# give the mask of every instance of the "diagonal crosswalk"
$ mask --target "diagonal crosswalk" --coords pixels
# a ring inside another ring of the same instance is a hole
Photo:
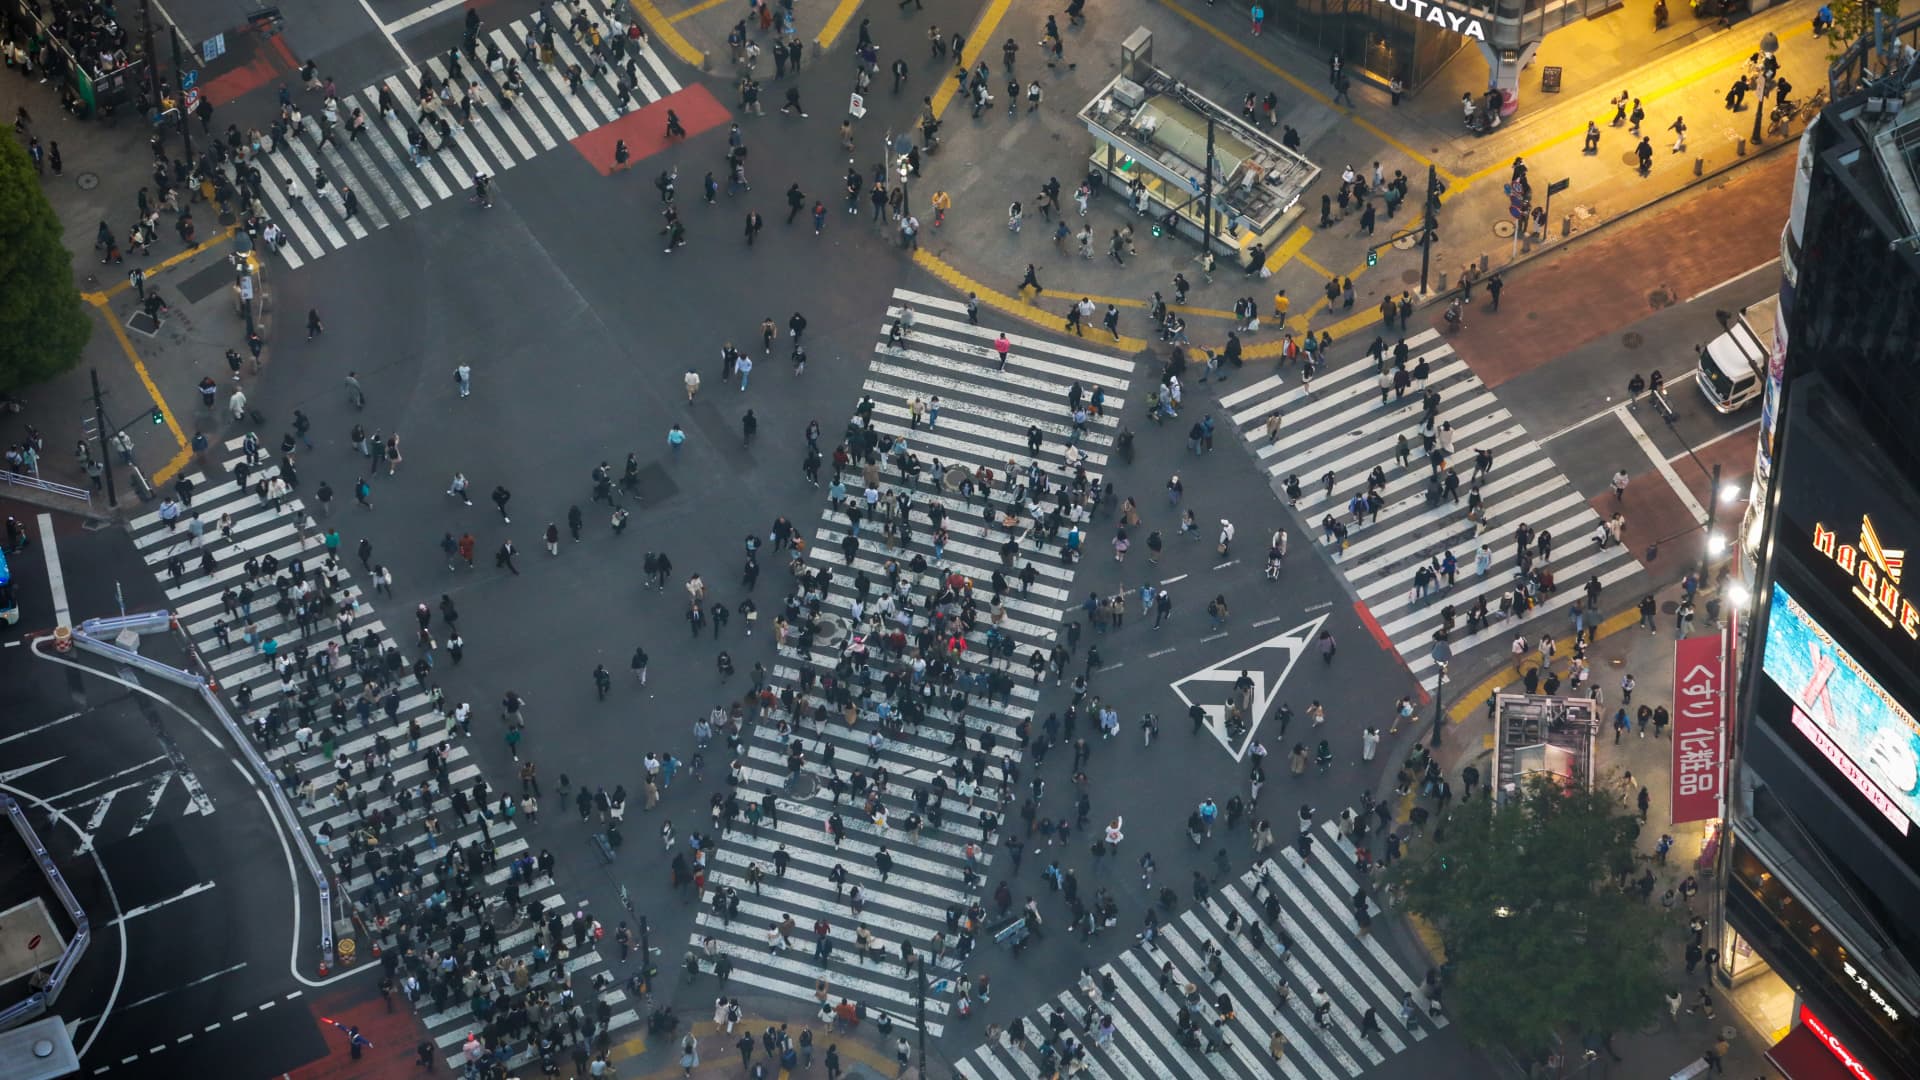
[[[951,979],[976,944],[964,929],[986,923],[981,887],[1006,856],[989,815],[1010,813],[1005,797],[1022,789],[1019,725],[1030,718],[1039,694],[1024,658],[1049,649],[1071,596],[1075,569],[1056,540],[1036,547],[1032,503],[1082,512],[1072,479],[1084,467],[1084,491],[1097,490],[1132,376],[1133,362],[1078,346],[1012,332],[1004,371],[994,346],[1000,331],[970,324],[958,302],[897,288],[883,321],[863,386],[874,436],[876,489],[914,502],[889,525],[885,509],[861,522],[857,550],[842,548],[852,523],[831,501],[835,479],[822,470],[823,505],[783,614],[795,628],[817,611],[829,628],[785,643],[769,677],[775,694],[794,693],[793,719],[757,724],[734,751],[739,799],[776,810],[756,826],[734,825],[709,862],[710,886],[734,890],[738,909],[704,908],[689,941],[698,956],[728,955],[732,982],[808,1001],[824,979],[830,1006],[847,999],[913,1027],[917,986],[911,957],[927,957],[929,979]],[[993,471],[992,506],[1019,510],[1014,561],[1001,562],[1008,532],[983,514],[984,496],[965,498],[950,485],[982,468]],[[1106,412],[1071,446],[1070,389],[1077,379],[1086,395],[1102,388]],[[926,1031],[938,1037],[950,1021],[951,1001],[935,995],[928,1000]],[[860,500],[868,467],[858,456],[845,471],[846,498]],[[991,579],[998,568],[1010,581],[994,616]],[[888,331],[910,308],[912,330],[893,344]],[[860,634],[870,665],[863,671],[847,644]],[[905,637],[904,656],[891,654],[886,637],[896,629]],[[786,946],[777,929],[790,916],[799,928]],[[958,621],[977,600],[978,622],[961,631]],[[1029,486],[1030,468],[1047,479],[1051,495]],[[898,469],[903,453],[920,459],[915,474]],[[788,753],[797,744],[806,756],[796,775]],[[914,398],[929,406],[926,421],[914,422]],[[1043,433],[1038,453],[1029,453],[1029,428]],[[1033,566],[1032,586],[1021,588],[1019,570]],[[863,928],[873,939],[867,956],[858,945]],[[844,828],[838,842],[828,828],[837,815]],[[843,718],[847,702],[858,705],[854,723]],[[812,705],[824,706],[825,723],[814,723]],[[924,574],[910,568],[916,556],[927,560]],[[945,539],[933,523],[938,503]],[[882,847],[892,869],[879,870]]]
[[[556,1003],[568,985],[586,1018],[604,1001],[611,1032],[640,1022],[639,1007],[613,977],[593,937],[576,938],[592,918],[537,867],[541,846],[523,819],[500,812],[501,792],[525,793],[522,786],[487,785],[467,737],[438,704],[431,669],[424,683],[410,672],[421,652],[415,625],[389,626],[372,603],[392,604],[355,579],[350,550],[330,566],[323,537],[329,522],[314,523],[297,495],[276,506],[251,486],[281,472],[264,454],[243,490],[231,471],[243,458],[240,438],[219,449],[218,470],[192,471],[192,506],[171,528],[155,510],[132,519],[133,543],[164,588],[168,604],[230,701],[251,700],[243,712],[258,743],[365,926],[384,927],[385,948],[395,949],[404,912],[416,957],[445,956],[442,968],[422,964],[416,1013],[451,1068],[459,1069],[464,1040],[541,993]],[[303,600],[290,590],[296,561],[308,582],[323,574],[328,586]],[[298,625],[298,604],[312,604],[318,617],[304,634]],[[383,673],[381,651],[389,645],[402,649],[398,666]],[[456,812],[455,791],[488,812]],[[442,624],[436,665],[451,665]],[[206,527],[197,544],[186,519],[194,513]],[[483,1018],[472,1005],[478,995],[497,1002]],[[551,798],[547,813],[568,813],[564,798]],[[510,1067],[532,1060],[531,1049],[511,1058]],[[440,832],[428,835],[429,802]],[[270,556],[278,565],[271,573],[258,566]],[[303,746],[298,734],[304,725],[314,732]],[[483,734],[497,729],[490,719],[479,725]],[[491,956],[475,949],[493,939]]]
[[[1448,1023],[1443,1011],[1431,1008],[1421,980],[1356,923],[1354,849],[1332,822],[1324,822],[1305,861],[1294,851],[1270,858],[1233,880],[1218,884],[1207,900],[1160,924],[1152,943],[1131,942],[1123,952],[1021,1020],[1024,1039],[1016,1038],[1015,1025],[958,1060],[955,1072],[966,1080],[997,1080],[1050,1075],[1076,1057],[1089,1077],[1129,1080],[1169,1076],[1287,1077],[1291,1080],[1357,1077],[1411,1048]],[[1283,1058],[1276,1064],[1268,1049],[1276,1031],[1287,1040]],[[1327,1007],[1324,1020],[1315,1014],[1321,992]],[[1381,916],[1380,907],[1366,899],[1369,917]],[[1408,993],[1414,996],[1414,1009],[1402,1010]]]
[[[1347,545],[1332,560],[1417,678],[1430,689],[1438,682],[1432,635],[1441,628],[1443,606],[1454,604],[1459,619],[1449,641],[1452,654],[1515,635],[1516,620],[1496,617],[1486,629],[1466,632],[1466,610],[1482,595],[1493,612],[1502,593],[1515,587],[1513,531],[1523,522],[1557,538],[1550,567],[1564,596],[1574,595],[1591,575],[1612,586],[1640,569],[1628,550],[1617,543],[1601,549],[1590,538],[1601,519],[1535,440],[1433,329],[1407,339],[1409,371],[1427,365],[1426,387],[1440,395],[1439,420],[1452,425],[1454,447],[1446,462],[1459,474],[1459,501],[1428,499],[1431,468],[1423,448],[1421,387],[1383,402],[1374,363],[1358,360],[1314,377],[1309,395],[1296,370],[1284,370],[1223,394],[1220,404],[1251,444],[1263,469],[1278,482],[1297,476],[1302,493],[1297,506],[1303,530],[1328,543],[1321,523],[1329,515],[1350,527]],[[1456,587],[1442,584],[1423,601],[1414,596],[1414,573],[1450,551],[1459,565]],[[1386,476],[1381,511],[1355,526],[1348,501],[1367,490],[1369,471],[1378,466]],[[1469,489],[1478,481],[1486,517],[1479,525],[1465,517]],[[1564,607],[1547,597],[1520,618],[1521,624]],[[1482,579],[1475,574],[1475,556],[1482,545],[1489,547],[1493,566]],[[1494,467],[1483,475],[1475,471],[1475,452],[1492,450]],[[1284,418],[1277,438],[1269,438],[1265,424],[1277,409]],[[1404,466],[1396,458],[1402,436],[1411,454]],[[1330,472],[1335,478],[1330,496],[1322,479]]]
[[[438,56],[341,98],[334,147],[321,144],[318,113],[307,116],[303,131],[257,159],[263,174],[263,199],[288,237],[279,254],[290,268],[299,267],[457,195],[469,198],[474,174],[497,176],[555,147],[682,89],[679,81],[648,43],[628,48],[634,64],[596,75],[593,50],[556,25],[554,66],[529,60],[529,41],[537,40],[538,11],[485,35],[506,57],[518,60],[526,89],[518,95],[503,94],[502,74],[463,54],[460,75],[481,87],[469,122],[461,124],[458,109],[442,109],[453,123],[451,139],[416,165],[408,144],[410,129],[419,129],[418,104],[428,77],[438,86],[453,74],[445,56]],[[576,0],[570,5],[609,34],[615,16],[634,17],[614,0]],[[636,77],[632,102],[620,102],[616,83],[630,70]],[[377,104],[383,84],[394,94],[397,117],[384,117]],[[358,108],[368,120],[360,136],[350,138],[346,121]],[[586,74],[578,94],[571,90],[564,69],[577,64]],[[357,197],[358,212],[349,217],[338,190],[345,184]],[[326,192],[315,191],[316,170],[328,179]],[[430,145],[441,141],[428,132]]]

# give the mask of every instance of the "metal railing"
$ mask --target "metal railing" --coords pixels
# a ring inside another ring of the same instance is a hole
[[[264,784],[275,809],[294,835],[294,846],[312,879],[319,898],[320,947],[321,965],[330,966],[334,960],[334,919],[332,882],[314,851],[308,834],[288,800],[278,778],[221,701],[207,665],[196,647],[165,610],[147,613],[88,620],[74,630],[73,641],[80,649],[196,691]],[[164,632],[170,629],[176,631],[194,663],[209,674],[199,674],[169,666],[112,643],[109,639],[127,629],[139,634]]]
[[[1890,27],[1882,26],[1860,37],[1830,63],[1828,73],[1829,100],[1838,101],[1850,94],[1884,80],[1894,80],[1893,90],[1898,93],[1916,73],[1915,58],[1920,56],[1920,13],[1907,16]]]
[[[81,501],[91,506],[91,489],[67,485],[45,480],[29,474],[15,472],[11,470],[0,470],[0,482],[13,486],[27,488]]]
[[[50,1008],[90,944],[92,933],[88,916],[69,886],[48,849],[28,820],[25,811],[12,796],[0,795],[6,813],[21,838],[30,849],[39,868],[75,925],[75,934],[51,969],[43,983],[23,1000],[0,1012],[0,1030],[6,1030],[39,1016]]]

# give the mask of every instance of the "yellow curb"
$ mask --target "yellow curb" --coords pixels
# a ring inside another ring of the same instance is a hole
[[[1696,72],[1690,78],[1678,79],[1656,87],[1651,93],[1637,95],[1645,105],[1673,93],[1707,81],[1716,75],[1745,64],[1747,59],[1745,53],[1736,53],[1721,62]],[[1571,140],[1585,136],[1586,127],[1583,122],[1579,127],[1570,129],[1525,149],[1517,155],[1523,157],[1534,155]],[[1495,176],[1511,169],[1511,162],[1499,162],[1462,178],[1469,183]],[[1783,42],[1811,33],[1811,23],[1803,20],[1798,26],[1775,32],[1779,41]]]
[[[814,1049],[817,1057],[824,1057],[828,1045],[837,1045],[843,1062],[856,1062],[882,1072],[898,1067],[891,1055],[868,1046],[864,1041],[835,1041],[840,1038],[829,1030],[824,1037],[817,1032]],[[696,1074],[731,1069],[736,1052],[730,1044],[725,1052],[706,1057],[692,1070]],[[609,1059],[617,1063],[645,1052],[646,1042],[644,1036],[637,1036],[614,1046],[609,1053]],[[726,1034],[722,1025],[703,1019],[690,1025],[689,1030],[697,1039]],[[666,1080],[686,1074],[676,1062],[653,1072],[641,1075],[631,1080]],[[757,1030],[778,1022],[744,1016],[737,1026],[742,1031]],[[777,1080],[788,1080],[789,1072],[782,1069],[776,1072]],[[756,1055],[761,1052],[756,1035]],[[845,1039],[852,1040],[856,1037],[850,1033]]]
[[[1455,700],[1448,710],[1450,724],[1458,724],[1484,707],[1487,700],[1515,678],[1509,665],[1503,663],[1500,673],[1486,680]],[[1639,617],[1637,609],[1629,608],[1604,620],[1597,625],[1589,645],[1638,624]]]
[[[956,58],[954,71],[971,69],[991,42],[999,23],[1011,6],[1011,0],[991,0],[975,21],[961,57]],[[936,118],[941,117],[958,90],[957,81],[949,72],[933,96],[933,113]]]
[[[150,280],[156,275],[230,240],[238,230],[238,225],[225,227],[198,245],[174,254],[146,269],[146,277]],[[123,278],[118,283],[111,285],[100,291],[82,293],[82,299],[100,306],[113,297],[132,288],[131,284]]]
[[[1147,301],[1121,297],[1114,297],[1083,292],[1071,289],[1049,287],[1049,291],[1061,295],[1072,294],[1086,298],[1097,304],[1111,304],[1120,308],[1146,310],[1150,306]],[[1167,310],[1193,316],[1228,319],[1238,318],[1232,311],[1204,308],[1186,305],[1169,304]]]
[[[961,295],[974,294],[981,304],[1057,333],[1054,321],[1063,317],[1036,304],[992,289],[968,277],[922,247],[915,252],[913,261]],[[1136,353],[1148,349],[1148,343],[1141,339],[1123,336],[1116,340],[1100,340],[1097,344],[1127,353]],[[1063,297],[1069,297],[1068,293],[1058,293]]]
[[[832,47],[838,37],[845,29],[861,6],[862,0],[840,0],[814,40],[816,49],[823,51]]]
[[[666,18],[669,23],[675,23],[704,12],[729,1],[727,0],[704,0],[689,8]]]
[[[1295,255],[1295,260],[1321,277],[1338,277],[1316,261],[1307,256],[1304,252],[1300,252]]]
[[[1298,254],[1301,250],[1315,235],[1314,230],[1302,224],[1298,226],[1283,240],[1281,244],[1269,253],[1265,265],[1270,272],[1276,273]]]
[[[151,482],[156,487],[170,480],[184,468],[190,458],[187,438],[144,364],[139,357],[129,337],[102,294],[86,294],[87,301],[97,310],[113,333],[133,369],[148,392],[154,404],[161,412],[165,423],[175,438],[179,449],[170,461],[150,475]]]
[[[698,66],[702,61],[704,55],[673,27],[671,20],[663,14],[652,0],[630,0],[632,6],[643,23],[647,26],[652,37],[685,63]]]
[[[1236,38],[1208,22],[1199,15],[1169,0],[1159,0],[1161,6],[1249,59],[1292,86],[1304,96],[1341,114],[1362,130],[1422,165],[1437,165],[1433,160],[1359,115],[1355,108],[1335,106],[1330,97],[1272,62]],[[1439,169],[1440,177],[1451,185],[1455,177],[1444,169]]]
[[[1444,964],[1446,960],[1446,950],[1438,930],[1424,917],[1410,911],[1404,913],[1415,934],[1436,965]]]

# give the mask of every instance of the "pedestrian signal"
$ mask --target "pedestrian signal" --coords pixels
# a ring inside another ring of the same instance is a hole
[[[164,417],[161,409],[156,407],[151,411],[150,418],[152,423],[156,425],[160,425],[164,423]]]
[[[1366,261],[1366,266],[1371,267],[1377,266],[1378,261],[1378,252],[1377,248],[1369,248],[1367,252]]]

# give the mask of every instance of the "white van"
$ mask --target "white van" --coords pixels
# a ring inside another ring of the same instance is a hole
[[[1759,401],[1764,391],[1765,377],[1775,341],[1775,315],[1779,296],[1771,295],[1738,312],[1724,331],[1700,350],[1695,374],[1700,389],[1714,409],[1723,414],[1730,414]]]

